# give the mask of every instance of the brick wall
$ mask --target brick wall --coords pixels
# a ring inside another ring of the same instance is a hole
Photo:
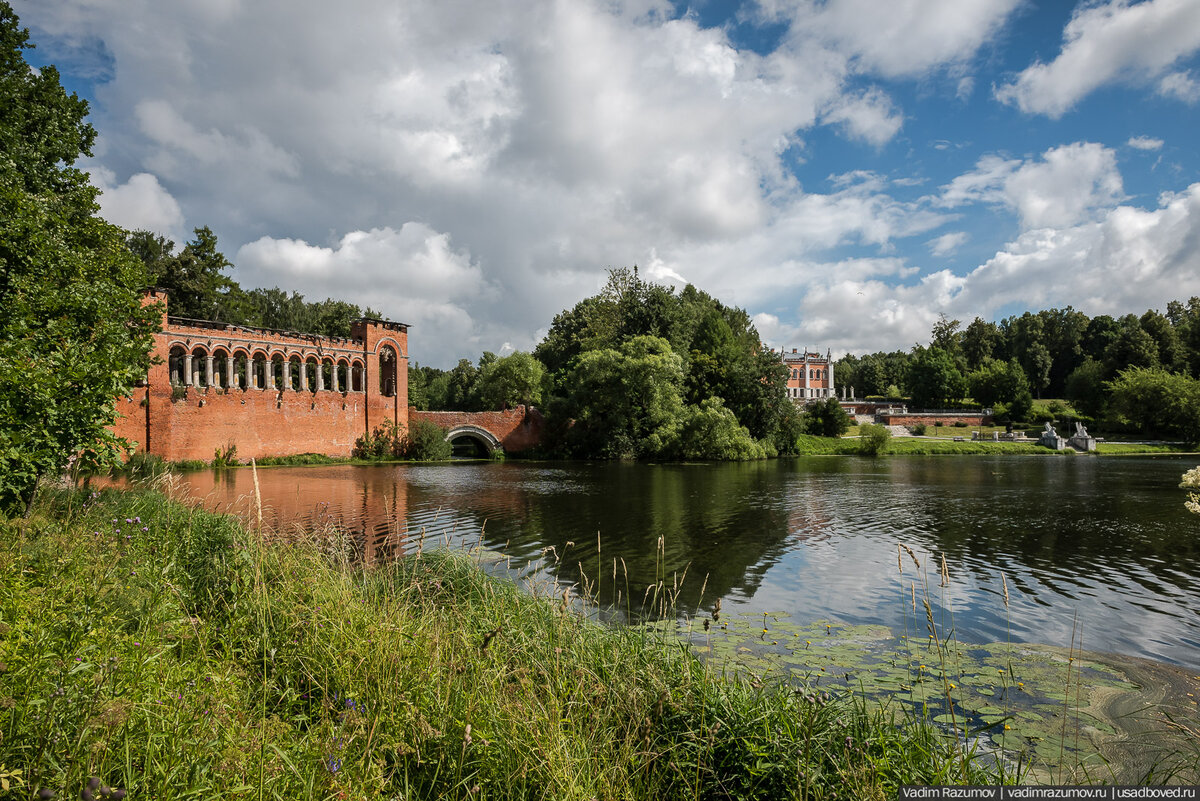
[[[908,413],[904,414],[879,414],[879,421],[887,425],[900,425],[909,426],[918,424],[951,426],[958,422],[963,422],[970,426],[990,425],[992,421],[991,416],[980,413],[972,414],[968,413],[959,415],[951,414],[929,414]]]

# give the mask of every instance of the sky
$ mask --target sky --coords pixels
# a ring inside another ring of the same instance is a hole
[[[599,291],[610,269],[637,265],[643,277],[678,289],[689,283],[749,312],[767,345],[842,353],[905,350],[927,342],[939,314],[966,322],[1070,305],[1090,315],[1139,313],[1200,292],[1200,0],[1082,2],[1023,0],[463,0],[13,0],[37,48],[25,56],[34,67],[56,64],[65,86],[88,100],[99,138],[84,166],[102,190],[101,214],[126,228],[153,230],[183,244],[196,226],[211,226],[242,287],[272,287],[352,301],[410,326],[410,358],[432,367],[535,347],[558,312]]]

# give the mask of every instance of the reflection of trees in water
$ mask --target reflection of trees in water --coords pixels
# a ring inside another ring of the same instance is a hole
[[[464,507],[478,517],[504,510],[503,518],[489,517],[484,543],[526,560],[536,560],[549,545],[555,549],[546,554],[547,568],[558,581],[591,586],[601,605],[637,609],[648,589],[662,579],[670,590],[687,574],[679,589],[677,609],[690,612],[732,592],[752,596],[763,576],[784,550],[789,533],[797,524],[796,516],[780,498],[780,463],[759,462],[723,465],[585,464],[553,470],[564,490],[555,491],[542,482],[482,485]]]

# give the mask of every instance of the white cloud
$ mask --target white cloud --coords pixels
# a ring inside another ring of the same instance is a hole
[[[827,123],[841,124],[852,137],[862,139],[877,147],[881,146],[890,140],[900,129],[903,119],[888,96],[878,89],[872,89],[858,95],[841,97],[822,113],[822,120]]]
[[[89,169],[93,183],[102,193],[99,199],[102,216],[110,222],[130,230],[144,229],[164,235],[176,242],[182,242],[184,218],[178,202],[159,182],[155,175],[143,172],[132,175],[124,184],[118,184],[112,171],[99,166],[94,166]]]
[[[757,314],[755,321],[772,334],[772,341],[815,341],[820,333],[821,347],[832,346],[835,352],[877,350],[882,342],[901,350],[926,341],[940,311],[958,319],[994,319],[1014,305],[1032,309],[1072,306],[1091,316],[1157,308],[1196,291],[1196,276],[1200,274],[1200,186],[1199,182],[1178,193],[1164,194],[1155,210],[1145,210],[1123,205],[1110,209],[1098,219],[1073,226],[1026,231],[977,268],[962,277],[944,269],[911,282],[893,283],[882,273],[843,271],[841,263],[809,264],[810,287],[797,306],[775,314]]]
[[[1160,150],[1163,146],[1165,142],[1161,139],[1143,135],[1132,137],[1127,141],[1127,145],[1138,150],[1147,151],[1153,151]]]
[[[1187,72],[1175,72],[1164,76],[1159,82],[1158,87],[1159,94],[1182,101],[1189,104],[1194,104],[1200,100],[1200,83]]]
[[[1194,184],[1183,192],[1164,194],[1157,209],[1148,211],[1128,206],[1115,207],[1099,220],[1072,227],[1027,232],[969,275],[963,301],[993,309],[1016,301],[1035,307],[1072,304],[1090,314],[1117,313],[1164,306],[1167,300],[1180,298],[1181,287],[1194,286],[1194,276],[1200,273],[1200,184]]]
[[[464,343],[478,344],[482,326],[473,317],[479,305],[495,299],[496,292],[467,252],[452,248],[449,236],[420,223],[408,222],[399,229],[386,228],[347,233],[332,247],[315,246],[301,240],[264,237],[240,247],[235,260],[246,279],[254,285],[280,285],[297,289],[312,298],[335,296],[379,311],[386,308],[389,317],[413,326],[410,336],[411,352],[420,360],[448,361],[463,350]]]
[[[789,20],[795,36],[817,38],[852,58],[862,70],[891,78],[919,76],[937,67],[964,62],[1001,29],[1013,11],[1021,5],[1019,0],[865,0],[759,0],[760,9],[768,18]]]
[[[969,235],[964,232],[951,232],[943,235],[931,240],[927,243],[933,256],[939,257],[951,255],[969,239]]]
[[[1107,3],[1079,5],[1064,31],[1061,53],[1050,63],[1035,63],[1020,73],[1014,82],[997,88],[996,95],[1002,101],[1016,104],[1022,111],[1059,117],[1092,91],[1113,82],[1148,83],[1162,74],[1178,61],[1200,50],[1200,4],[1192,0],[1147,0],[1133,4],[1127,0],[1113,0]],[[1165,94],[1177,94],[1176,87],[1186,87],[1189,78],[1167,77],[1159,87]]]
[[[1004,159],[998,156],[986,156],[978,161],[975,171],[959,176],[944,188],[940,202],[950,208],[973,202],[1002,204],[1016,211],[1024,228],[1035,228],[1074,225],[1119,202],[1123,196],[1123,183],[1116,165],[1115,151],[1098,144],[1081,142],[1048,149],[1039,160]]]

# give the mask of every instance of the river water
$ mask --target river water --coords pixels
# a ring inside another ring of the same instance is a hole
[[[659,579],[678,593],[673,606],[684,615],[709,614],[718,598],[723,612],[782,613],[796,620],[887,625],[897,632],[912,622],[911,594],[929,597],[939,620],[948,620],[963,643],[1028,642],[1112,652],[1200,670],[1200,518],[1187,512],[1178,482],[1194,458],[942,456],[892,458],[810,457],[735,464],[528,463],[516,462],[258,469],[264,521],[279,530],[331,523],[349,530],[361,557],[374,560],[439,543],[460,547],[478,542],[501,557],[501,570],[514,577],[587,587],[602,607],[633,614]],[[249,469],[193,472],[184,477],[190,493],[217,509],[251,510],[255,479]],[[921,571],[906,553],[898,566],[898,544],[912,549]]]

